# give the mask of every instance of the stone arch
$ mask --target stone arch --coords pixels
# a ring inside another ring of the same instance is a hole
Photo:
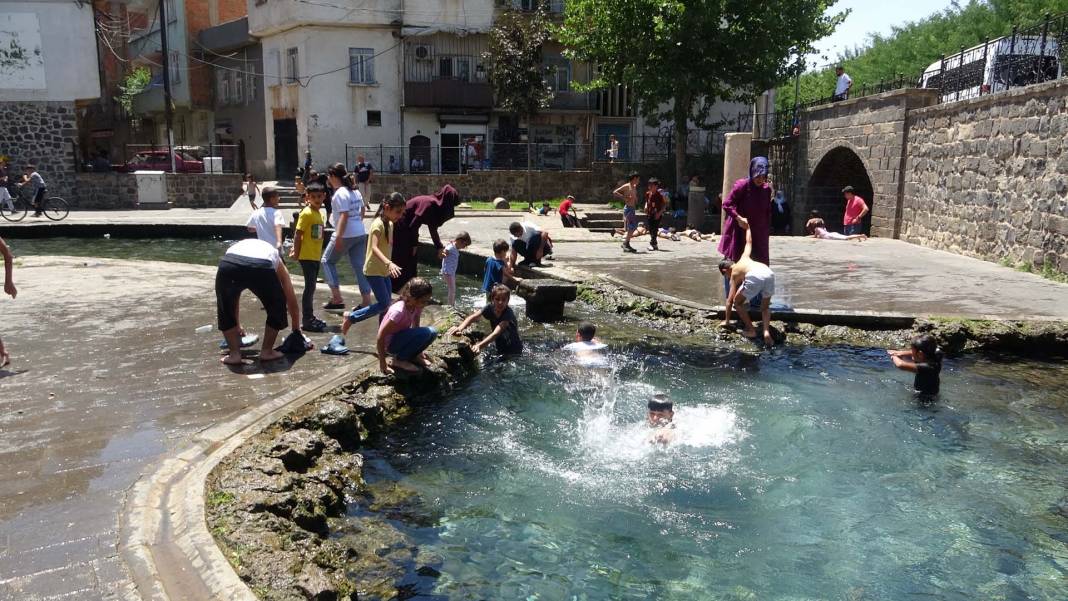
[[[841,231],[845,204],[841,189],[848,185],[853,186],[857,195],[865,199],[871,210],[864,219],[864,232],[870,234],[872,213],[875,209],[874,204],[878,199],[874,199],[874,190],[867,166],[851,145],[840,144],[833,147],[819,160],[807,184],[807,210],[819,210],[830,231]]]

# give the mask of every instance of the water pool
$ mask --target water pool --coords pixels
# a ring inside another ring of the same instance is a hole
[[[440,578],[412,577],[418,599],[718,599],[777,600],[1068,599],[1068,400],[1062,367],[1035,363],[1006,365],[978,359],[947,362],[940,403],[919,405],[909,392],[910,376],[890,368],[884,352],[851,348],[786,348],[758,357],[709,351],[682,362],[670,350],[613,355],[617,368],[610,374],[564,367],[548,343],[534,343],[519,362],[492,362],[463,390],[439,403],[423,406],[366,457],[375,479],[394,479],[419,493],[431,525],[403,525],[424,552],[442,557]],[[668,391],[677,402],[678,443],[664,449],[649,444],[643,420],[645,399],[655,391]]]

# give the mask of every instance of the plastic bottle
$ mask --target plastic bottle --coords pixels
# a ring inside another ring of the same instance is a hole
[[[210,324],[195,328],[195,332],[198,334],[202,334],[209,333],[213,330],[214,326]]]

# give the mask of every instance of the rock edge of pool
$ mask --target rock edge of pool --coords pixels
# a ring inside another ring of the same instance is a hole
[[[422,376],[381,376],[365,370],[356,373],[350,382],[320,396],[248,440],[211,472],[204,489],[207,527],[238,575],[259,598],[267,600],[318,599],[389,599],[413,596],[412,577],[437,578],[442,559],[424,552],[392,522],[426,519],[415,494],[386,479],[369,485],[363,479],[364,461],[360,451],[421,404],[438,402],[477,373],[478,363],[467,342],[438,341],[428,350],[434,361]],[[1068,323],[930,319],[917,321],[912,329],[865,330],[846,327],[774,322],[776,344],[876,347],[904,347],[915,333],[931,333],[949,354],[992,352],[1024,356],[1068,354]],[[686,343],[746,353],[761,352],[734,332],[720,330],[718,316],[636,295],[605,282],[580,287],[579,301],[641,327],[683,335]]]

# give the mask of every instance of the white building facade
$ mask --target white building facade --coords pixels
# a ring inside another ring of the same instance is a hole
[[[74,178],[76,131],[76,101],[100,97],[100,85],[97,62],[95,30],[91,5],[59,0],[0,2],[0,156],[7,159],[9,170],[19,172],[25,164],[35,164],[53,193],[68,194]]]

